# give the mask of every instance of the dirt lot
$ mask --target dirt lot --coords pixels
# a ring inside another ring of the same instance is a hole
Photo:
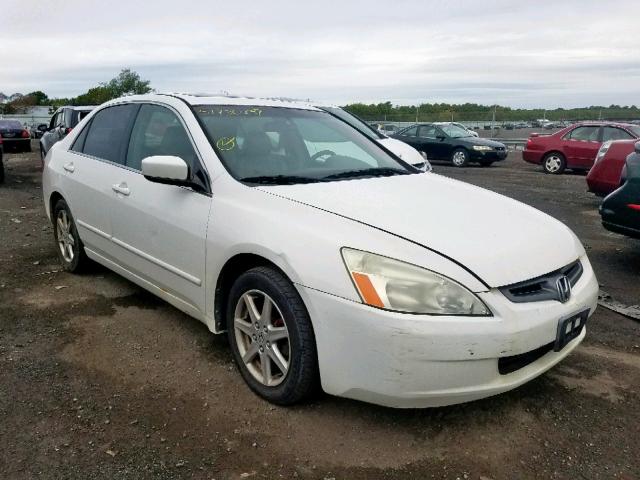
[[[162,478],[228,479],[251,478],[386,479],[427,478],[476,479],[551,478],[581,479],[640,478],[640,323],[600,308],[593,317],[584,344],[557,368],[513,392],[465,405],[429,410],[396,411],[324,395],[311,404],[285,409],[272,406],[251,394],[234,367],[224,338],[211,335],[204,326],[101,267],[79,277],[59,272],[50,228],[43,212],[37,154],[6,154],[8,182],[0,188],[0,459],[0,479],[55,478]],[[436,166],[436,172],[489,188],[535,206],[568,224],[585,243],[603,288],[621,302],[632,304],[640,301],[640,243],[602,230],[597,213],[598,200],[586,192],[583,175],[547,176],[512,153],[507,161],[489,169]]]

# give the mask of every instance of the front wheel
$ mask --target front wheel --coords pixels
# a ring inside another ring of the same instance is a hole
[[[306,399],[316,391],[318,383],[317,356],[313,331],[308,313],[298,293],[291,282],[281,272],[269,267],[256,267],[242,274],[232,286],[227,305],[227,315],[228,337],[234,358],[245,381],[254,392],[270,402],[281,405],[290,405]]]
[[[566,161],[563,155],[554,152],[546,155],[543,160],[543,169],[545,173],[552,174],[559,174],[563,173],[566,167]]]
[[[457,167],[463,167],[467,165],[469,161],[469,154],[467,150],[462,148],[457,148],[453,153],[451,159],[452,164]]]
[[[57,248],[56,250],[64,270],[74,273],[81,271],[86,268],[89,260],[85,253],[83,245],[78,234],[74,219],[65,200],[59,199],[53,210],[54,228],[54,236]]]

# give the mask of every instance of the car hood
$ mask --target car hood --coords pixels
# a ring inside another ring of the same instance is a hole
[[[585,253],[578,239],[565,225],[540,211],[514,200],[481,188],[434,174],[413,174],[388,177],[368,178],[310,184],[256,187],[263,191],[371,226],[422,245],[454,260],[470,270],[490,287],[499,287],[542,275],[569,264]]]
[[[406,162],[414,165],[419,164],[424,162],[424,159],[420,153],[413,147],[399,140],[392,138],[386,138],[382,139],[379,139],[378,142]]]

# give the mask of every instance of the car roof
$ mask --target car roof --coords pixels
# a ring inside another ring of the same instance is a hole
[[[79,106],[65,105],[67,106],[62,106],[57,109],[56,112],[65,109],[69,109],[79,111],[90,111],[96,108],[98,106]]]
[[[304,101],[282,97],[264,98],[245,96],[223,95],[176,93],[167,93],[158,95],[167,95],[179,98],[191,105],[238,105],[274,107],[311,110],[319,110],[315,105],[308,101]],[[137,96],[138,99],[144,96]]]
[[[597,126],[622,126],[627,127],[638,126],[628,122],[610,121],[606,121],[589,121],[575,122],[569,126],[579,125],[590,126],[590,125]]]

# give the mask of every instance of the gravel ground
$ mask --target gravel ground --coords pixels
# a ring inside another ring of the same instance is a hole
[[[601,308],[592,317],[587,338],[575,353],[547,374],[509,393],[464,405],[426,410],[397,411],[323,395],[312,403],[287,409],[272,406],[249,393],[234,366],[224,336],[212,336],[203,325],[101,267],[81,276],[59,272],[50,228],[42,207],[38,153],[6,155],[8,182],[0,188],[0,446],[0,478],[208,479],[273,478],[364,479],[447,478],[473,479],[554,478],[579,479],[640,478],[640,337],[640,323]],[[547,176],[512,152],[508,160],[491,168],[456,169],[438,165],[435,172],[486,187],[535,206],[568,224],[584,241],[604,290],[629,305],[640,300],[640,243],[602,230],[597,213],[598,200],[586,192],[583,175]]]

